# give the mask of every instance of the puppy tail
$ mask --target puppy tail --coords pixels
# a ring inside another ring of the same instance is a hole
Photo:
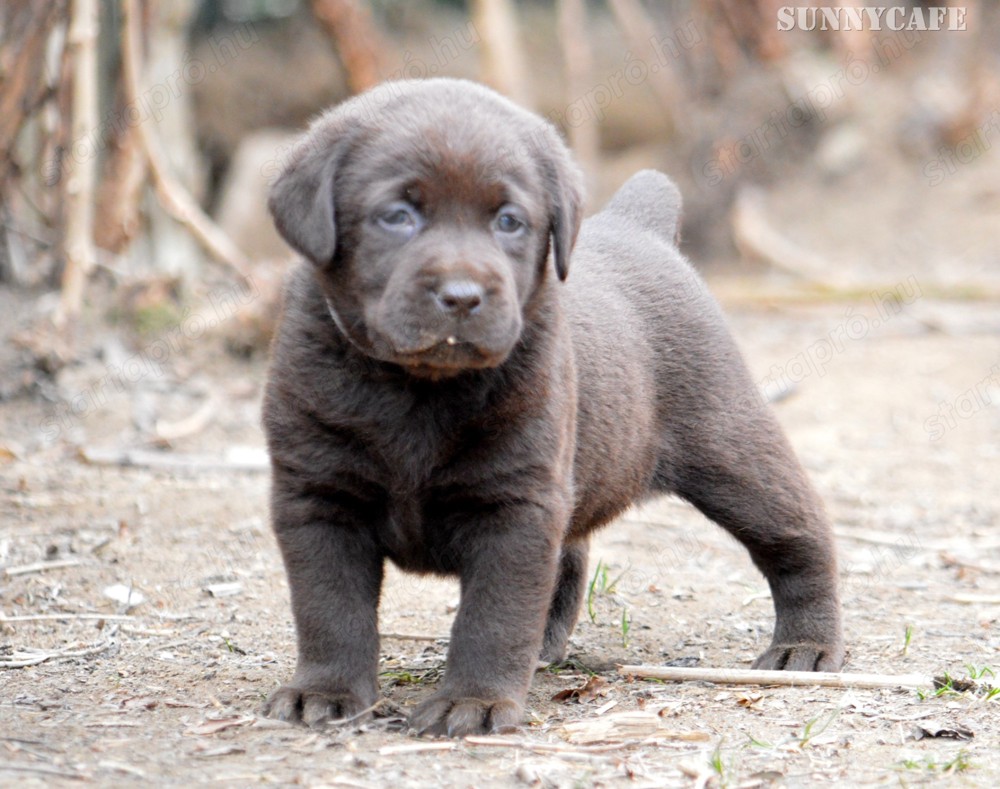
[[[604,210],[620,215],[661,236],[669,243],[676,245],[679,237],[682,208],[682,199],[679,189],[669,177],[655,170],[647,169],[634,174],[612,197]]]

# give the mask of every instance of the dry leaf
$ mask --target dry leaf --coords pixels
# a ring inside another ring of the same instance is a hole
[[[914,739],[936,738],[962,740],[969,740],[974,737],[974,733],[969,729],[957,724],[944,724],[939,722],[930,721],[917,725],[914,730]]]
[[[764,698],[764,694],[757,692],[752,692],[748,693],[742,693],[737,696],[736,701],[738,705],[747,708],[752,708]]]
[[[159,699],[147,696],[145,697],[133,697],[125,699],[121,702],[121,706],[125,709],[142,709],[153,710],[159,703]]]
[[[563,702],[567,702],[571,700],[576,700],[581,703],[591,701],[596,698],[606,696],[610,690],[608,681],[601,677],[593,674],[584,685],[574,688],[569,688],[559,691],[551,697],[551,701]]]

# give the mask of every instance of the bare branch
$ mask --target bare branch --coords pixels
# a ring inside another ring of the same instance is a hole
[[[335,45],[338,56],[346,72],[349,87],[353,93],[360,93],[381,81],[382,67],[382,56],[385,46],[367,8],[356,0],[311,0],[313,14],[322,25]]]
[[[139,123],[137,127],[140,141],[149,165],[158,198],[165,209],[178,221],[185,225],[195,237],[214,258],[230,266],[245,277],[248,270],[247,258],[224,232],[203,212],[195,199],[169,171],[165,156],[147,123]],[[139,106],[140,88],[139,65],[141,58],[141,24],[135,0],[123,0],[123,76],[127,103]]]

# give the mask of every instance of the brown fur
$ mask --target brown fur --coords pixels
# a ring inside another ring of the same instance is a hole
[[[634,176],[603,210],[580,226],[581,178],[560,138],[547,123],[482,87],[453,79],[386,84],[331,111],[315,123],[273,190],[270,205],[280,232],[308,261],[291,276],[267,388],[264,417],[273,467],[272,519],[288,573],[300,649],[295,676],[267,701],[268,715],[313,724],[360,714],[377,699],[377,607],[385,559],[414,572],[458,575],[462,589],[442,687],[412,713],[411,725],[420,732],[460,735],[517,724],[537,658],[561,660],[578,614],[585,584],[588,535],[638,500],[671,492],[691,502],[745,545],[772,588],[777,617],[774,641],[754,664],[763,669],[837,670],[843,660],[833,543],[822,508],[772,414],[757,402],[752,381],[714,300],[676,248],[681,198],[668,178],[650,170]]]

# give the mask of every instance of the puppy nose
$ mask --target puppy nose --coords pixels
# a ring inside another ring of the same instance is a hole
[[[477,283],[469,280],[446,280],[434,292],[434,298],[439,309],[446,313],[460,316],[464,316],[475,312],[481,305],[485,297],[485,293],[483,287]]]

